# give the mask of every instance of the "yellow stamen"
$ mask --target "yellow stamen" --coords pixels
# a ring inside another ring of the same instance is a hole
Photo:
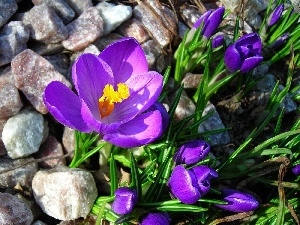
[[[108,84],[104,87],[103,94],[99,99],[98,102],[101,118],[103,118],[111,114],[114,109],[114,105],[115,103],[119,103],[126,99],[130,96],[129,89],[127,85],[123,83],[120,83],[116,86],[118,87],[117,91],[115,91],[112,85]]]

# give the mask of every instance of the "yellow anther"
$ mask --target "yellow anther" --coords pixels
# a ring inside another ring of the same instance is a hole
[[[101,118],[105,117],[111,114],[111,113],[114,109],[114,105],[115,103],[119,103],[126,99],[130,96],[129,89],[127,85],[123,83],[120,83],[116,86],[118,87],[117,91],[115,91],[112,85],[108,84],[104,87],[103,94],[99,99],[98,102]]]

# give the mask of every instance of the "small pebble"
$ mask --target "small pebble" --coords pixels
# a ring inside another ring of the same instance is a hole
[[[64,76],[57,72],[53,66],[44,58],[37,54],[31,50],[27,49],[19,54],[12,60],[11,64],[12,68],[12,72],[14,76],[15,81],[15,85],[18,89],[22,91],[26,97],[28,99],[38,112],[44,114],[48,113],[48,110],[44,103],[43,98],[43,94],[46,87],[50,82],[55,80],[63,83],[69,87],[71,87],[70,83]]]
[[[0,171],[2,171],[6,170],[8,172],[1,172],[0,175],[0,188],[14,188],[18,186],[25,192],[29,194],[32,194],[32,180],[35,174],[38,170],[38,165],[36,162],[32,162],[30,161],[35,160],[31,157],[22,159],[13,159],[1,157],[0,160]]]
[[[1,0],[0,3],[0,28],[4,25],[17,10],[18,8],[18,6],[15,0]]]
[[[33,216],[30,210],[27,205],[14,196],[10,194],[6,193],[0,193],[0,200],[1,198],[0,205],[0,219],[1,225],[30,225],[33,221]]]
[[[98,11],[95,7],[91,7],[82,13],[78,18],[67,25],[67,29],[69,34],[68,38],[62,42],[63,46],[67,49],[73,51],[78,51],[83,49],[92,43],[99,37],[103,35],[103,21]]]
[[[90,211],[97,196],[97,191],[95,182],[92,175],[88,171],[78,168],[58,167],[50,170],[38,171],[34,177],[32,183],[33,192],[36,201],[45,213],[57,219],[65,221],[76,219],[80,217],[86,217]]]
[[[30,11],[26,12],[23,19],[23,23],[30,29],[31,38],[42,42],[47,44],[60,42],[66,39],[68,35],[68,31],[62,21],[55,12],[53,8],[52,8],[46,4],[38,5],[33,7]]]
[[[21,101],[19,93],[17,88],[15,87],[14,82],[14,78],[11,72],[11,68],[7,66],[7,69],[2,72],[2,75],[0,72],[0,100],[1,98],[0,105],[0,119],[2,119],[10,117],[18,113],[22,107],[23,105],[22,101]]]
[[[84,11],[93,6],[93,4],[91,0],[66,0],[66,1],[70,7],[74,10],[77,16],[81,15]]]
[[[43,116],[35,111],[24,110],[14,116],[10,117],[4,126],[2,134],[2,139],[7,151],[8,155],[13,159],[25,157],[38,151],[41,144],[45,136],[47,136],[47,132],[48,128],[44,122]]]
[[[111,32],[115,29],[121,24],[130,18],[132,14],[132,9],[130,6],[120,5],[115,5],[104,1],[97,4],[96,7],[98,9],[103,20],[103,35],[109,34]]]
[[[9,64],[13,58],[14,57],[21,52],[27,48],[27,42],[29,39],[29,34],[30,36],[29,29],[20,21],[11,21],[11,22],[4,26],[1,31],[0,34],[0,52],[4,53],[5,51],[5,54],[0,54],[0,66],[7,64]]]
[[[178,122],[190,116],[195,113],[195,111],[196,107],[194,103],[187,95],[185,91],[183,91],[181,96],[180,97],[179,102],[176,108],[174,116],[175,120]],[[176,96],[175,94],[174,96]]]

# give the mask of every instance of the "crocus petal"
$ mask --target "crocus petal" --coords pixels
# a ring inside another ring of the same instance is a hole
[[[160,94],[162,89],[162,76],[156,72],[147,72],[149,73],[140,74],[136,76],[129,78],[126,84],[130,89],[130,94],[129,98],[120,103],[116,104],[113,112],[108,116],[102,119],[104,123],[112,123],[116,122],[125,123],[129,121],[133,118],[138,114],[148,109],[156,101]]]
[[[255,49],[260,50],[256,53],[260,53],[262,48],[262,43],[260,38],[258,34],[256,33],[250,33],[245,35],[244,35],[237,40],[236,45],[241,46],[248,46],[252,48],[253,49]]]
[[[169,225],[171,221],[171,219],[167,212],[159,212],[153,211],[155,212],[148,212],[142,215],[139,219],[139,225]]]
[[[136,204],[138,200],[137,192],[133,189],[126,187],[120,187],[122,188],[118,188],[115,192],[115,198],[112,204],[112,210],[116,213],[122,215],[127,214],[131,212],[133,208]]]
[[[138,147],[149,143],[154,141],[161,135],[162,131],[162,118],[161,114],[159,110],[155,110],[138,115],[127,123],[121,125],[115,132],[111,133],[106,133],[103,137],[104,140],[109,142],[117,146],[125,148],[129,148]]]
[[[158,110],[160,111],[162,118],[162,133],[164,133],[164,132],[167,128],[169,124],[170,117],[166,109],[163,104],[159,103],[160,102],[156,102],[146,111],[151,111]]]
[[[224,57],[225,64],[227,68],[230,72],[234,72],[240,69],[242,62],[240,54],[233,44],[226,49]]]
[[[300,164],[297,165],[292,168],[292,172],[297,176],[300,175]]]
[[[224,41],[224,36],[222,35],[218,35],[214,37],[212,41],[212,48],[218,48],[218,47],[223,45]]]
[[[191,165],[199,162],[204,159],[209,152],[210,151],[210,147],[205,141],[201,140],[195,140],[186,143],[182,145],[179,149],[174,155],[174,160],[178,166],[178,164],[184,164]]]
[[[263,57],[261,56],[256,56],[252,57],[245,59],[242,65],[240,70],[241,70],[242,73],[245,73],[256,67],[263,61]]]
[[[206,23],[204,24],[203,31],[203,36],[207,37],[205,38],[209,38],[213,35],[220,24],[223,18],[224,12],[225,12],[225,8],[224,7],[220,7],[212,12],[209,16]]]
[[[102,59],[111,67],[114,75],[115,85],[119,83],[125,83],[129,78],[129,77],[133,76],[137,74],[148,72],[148,64],[143,50],[139,44],[135,39],[131,38],[124,38],[110,45],[101,52],[99,56]]]
[[[60,82],[56,81],[52,81],[46,88],[44,92],[44,102],[47,107],[49,111],[55,118],[57,120],[61,123],[71,128],[84,132],[90,132],[92,131],[83,120],[81,114],[81,101],[79,97],[66,86]]]
[[[221,191],[224,196],[224,200],[228,202],[228,204],[217,204],[216,206],[225,210],[231,211],[234,212],[247,212],[252,211],[257,209],[259,205],[259,202],[251,195],[247,193],[240,192],[236,190],[230,189],[223,189]]]
[[[199,165],[201,166],[196,166],[192,168],[191,168],[190,172],[194,174],[196,178],[198,186],[198,190],[200,191],[201,195],[202,196],[206,194],[210,189],[210,180],[213,178],[219,177],[218,176],[217,172],[213,169],[209,167],[204,165]]]
[[[281,4],[277,6],[271,14],[268,19],[268,26],[271,26],[275,24],[280,18],[283,12],[284,8],[284,4]]]
[[[194,23],[193,28],[198,28],[203,22],[203,26],[205,24],[209,16],[212,12],[212,10],[210,10],[206,11],[203,15],[201,15],[199,19]]]
[[[201,195],[197,188],[193,186],[195,182],[190,173],[190,172],[181,165],[177,165],[174,169],[167,184],[172,194],[182,202],[186,204],[193,204],[199,200],[201,196]]]
[[[106,84],[113,84],[113,77],[112,72],[109,66],[102,60],[96,56],[92,54],[87,53],[80,56],[77,60],[73,66],[73,80],[76,88],[78,92],[80,98],[82,98],[87,105],[91,111],[94,117],[100,120],[100,114],[99,110],[98,103],[99,98],[103,95],[103,90]]]

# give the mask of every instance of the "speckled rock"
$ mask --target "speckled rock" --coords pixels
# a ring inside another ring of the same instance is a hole
[[[75,13],[73,9],[69,6],[65,0],[32,0],[33,4],[36,5],[40,5],[44,3],[52,7],[59,17],[63,20],[64,24],[68,24],[75,16]]]
[[[187,95],[185,91],[183,91],[178,104],[175,111],[174,117],[176,121],[180,121],[184,119],[189,116],[190,116],[195,113],[195,111],[196,107],[194,103]]]
[[[34,111],[24,110],[14,116],[10,117],[4,126],[2,134],[2,139],[7,151],[9,156],[14,159],[18,158],[25,157],[33,153],[37,152],[44,138],[48,133],[48,127],[44,120],[42,115]]]
[[[150,39],[151,40],[149,40],[145,42],[141,45],[145,53],[146,57],[150,70],[156,70],[156,64],[158,57],[162,55],[162,49],[160,45],[159,45],[154,41]]]
[[[66,1],[70,7],[74,10],[77,16],[81,15],[84,11],[93,6],[93,4],[91,0],[66,0]]]
[[[17,88],[15,87],[14,82],[14,78],[11,72],[11,68],[9,66],[0,76],[0,97],[1,101],[0,102],[0,119],[7,118],[16,114],[19,112],[23,105]]]
[[[17,198],[10,194],[6,193],[0,193],[0,200],[1,198],[0,205],[0,224],[3,225],[10,225],[15,224],[30,225],[33,221],[33,216],[30,210],[26,204],[25,204]]]
[[[29,29],[26,27],[24,25],[21,21],[11,21],[11,22],[4,26],[1,31],[0,34],[0,66],[10,63],[11,60],[18,54],[27,48],[27,44],[26,44],[29,39]]]
[[[68,127],[64,127],[64,129],[62,141],[63,146],[66,153],[68,154],[73,152],[75,147],[75,130]],[[71,154],[71,157],[73,157],[73,154]],[[66,158],[69,159],[70,159],[70,157]]]
[[[43,94],[46,87],[50,82],[55,80],[59,81],[63,83],[69,87],[71,87],[70,83],[64,76],[57,72],[53,66],[45,59],[34,52],[28,49],[22,52],[15,57],[11,63],[12,68],[12,72],[14,76],[15,82],[15,86],[20,90],[21,90],[37,111],[45,115],[48,111],[43,101]]]
[[[118,29],[119,33],[127,37],[134,37],[140,44],[150,39],[150,37],[147,31],[141,22],[134,18],[123,23]]]
[[[7,153],[7,152],[5,148],[4,144],[2,140],[2,133],[4,126],[8,119],[9,118],[3,118],[5,119],[0,119],[0,156],[8,154]]]
[[[105,35],[109,33],[115,29],[121,24],[130,18],[132,14],[132,9],[130,6],[120,5],[115,5],[104,1],[97,4],[96,7],[99,11],[100,15],[103,20],[103,35]]]
[[[62,146],[53,135],[49,135],[45,141],[41,146],[39,150],[35,155],[35,158],[40,159],[40,158],[49,157],[53,158],[54,159],[45,160],[41,162],[39,162],[39,166],[43,168],[52,168],[58,165],[60,165],[65,166],[66,164],[63,151]]]
[[[0,27],[2,27],[17,10],[18,8],[18,6],[15,0],[4,0],[0,1]]]
[[[214,105],[210,103],[208,103],[208,104],[204,110],[202,115],[205,116],[209,113],[213,113],[211,116],[202,123],[200,125],[198,129],[198,133],[202,133],[217,130],[224,129],[225,127]],[[224,132],[208,135],[208,142],[211,146],[228,144],[230,141],[229,133],[226,131],[222,131]]]
[[[63,46],[67,49],[73,51],[78,51],[83,49],[93,42],[99,37],[103,34],[103,21],[98,11],[95,7],[91,7],[82,13],[78,18],[67,25],[67,27],[69,35],[67,39],[62,42]]]
[[[76,219],[80,217],[86,217],[90,211],[97,196],[97,191],[95,182],[92,175],[87,171],[77,168],[60,167],[49,170],[37,172],[33,179],[32,185],[34,196],[36,201],[45,213],[57,219],[64,220],[64,221]]]
[[[23,19],[23,23],[30,29],[31,38],[42,42],[47,44],[50,43],[55,43],[60,42],[68,37],[68,32],[64,24],[61,20],[56,13],[53,8],[52,8],[46,4],[41,4],[43,5],[38,5],[33,7],[30,11],[26,12]]]
[[[201,79],[203,75],[201,74],[197,74],[187,73],[184,77],[182,81],[182,83],[184,86],[184,88],[189,89],[196,89],[198,86]]]
[[[60,54],[56,54],[45,56],[44,57],[54,68],[54,69],[65,77],[67,77],[68,71],[69,73],[70,62],[70,58],[66,55],[62,53]]]
[[[116,41],[122,38],[123,36],[119,34],[115,33],[111,33],[109,34],[104,36],[97,39],[93,44],[101,51],[106,48],[109,44],[111,44]]]
[[[34,160],[32,157],[23,159],[19,159],[15,160],[8,158],[1,157],[0,160],[0,187],[3,188],[13,188],[17,186],[21,187],[22,190],[31,193],[32,189],[31,188],[32,180],[35,174],[38,170],[38,164],[35,162],[31,162]],[[2,172],[5,170],[7,172]]]

